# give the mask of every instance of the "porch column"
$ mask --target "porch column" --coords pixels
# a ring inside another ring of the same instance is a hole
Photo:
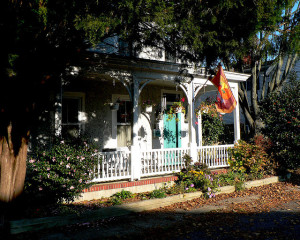
[[[133,86],[132,90],[133,90],[132,96],[133,114],[133,119],[132,136],[131,157],[131,180],[138,180],[140,179],[141,167],[141,154],[139,146],[138,133],[138,127],[139,109],[138,105],[139,97],[139,80],[137,77],[133,76]]]
[[[236,143],[239,139],[240,141],[240,119],[239,104],[238,89],[238,85],[236,82],[235,85],[233,89],[233,93],[237,103],[233,113],[234,113],[234,143]]]
[[[62,83],[62,79],[60,79],[59,83],[56,89],[58,90],[55,97],[55,101],[54,106],[55,110],[54,117],[54,124],[55,136],[57,137],[62,135],[62,102],[63,94]]]
[[[198,147],[202,146],[202,139],[203,141],[202,136],[202,114],[200,110],[198,113],[198,122],[197,120],[198,124],[198,129],[197,127],[198,131]]]
[[[192,80],[189,84],[188,95],[189,104],[188,108],[189,130],[189,138],[190,156],[192,157],[193,163],[197,162],[198,158],[197,157],[197,152],[196,133],[195,123],[196,121],[195,111],[194,98],[194,84]]]

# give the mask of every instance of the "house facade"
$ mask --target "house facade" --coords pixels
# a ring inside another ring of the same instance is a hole
[[[147,176],[162,175],[179,171],[184,165],[183,156],[188,153],[194,161],[201,161],[212,167],[218,167],[227,166],[228,148],[232,146],[233,142],[229,145],[207,146],[202,146],[201,137],[201,124],[195,124],[200,120],[196,118],[195,110],[201,101],[201,97],[204,93],[217,90],[208,79],[204,68],[187,67],[183,70],[181,63],[172,61],[162,50],[145,51],[134,57],[116,53],[110,45],[116,45],[117,40],[112,38],[107,46],[100,44],[96,49],[89,49],[86,58],[86,67],[72,65],[68,79],[62,79],[55,95],[55,100],[52,117],[54,123],[53,128],[55,135],[65,138],[81,138],[86,139],[99,147],[99,162],[95,169],[95,182],[125,179],[139,179]],[[248,79],[250,75],[224,71],[234,96],[238,102],[238,83]],[[240,115],[238,104],[231,117],[234,124],[234,141],[240,140]],[[167,112],[174,103],[181,102],[185,110],[174,113],[171,118]],[[147,52],[154,54],[149,56]]]

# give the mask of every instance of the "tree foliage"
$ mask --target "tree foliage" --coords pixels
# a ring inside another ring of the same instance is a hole
[[[193,61],[209,67],[221,59],[225,59],[230,57],[232,52],[244,42],[255,34],[261,12],[261,7],[270,1],[265,0],[255,1],[241,0],[237,1],[231,0],[221,1],[196,1],[192,0],[184,1],[175,0],[171,1],[155,0],[119,0],[111,4],[107,0],[105,5],[102,1],[90,1],[86,8],[85,14],[76,17],[76,25],[77,29],[83,30],[90,42],[96,44],[104,37],[118,33],[126,41],[133,44],[134,51],[138,51],[144,46],[152,46],[164,48],[176,53],[178,58],[182,60]],[[106,12],[101,12],[103,8]]]
[[[34,128],[41,109],[46,103],[51,111],[54,107],[49,104],[49,97],[54,89],[59,87],[58,80],[71,59],[76,59],[77,51],[82,44],[79,32],[74,29],[75,8],[80,6],[73,1],[32,1],[10,0],[0,2],[0,27],[2,43],[0,47],[0,158],[0,217],[3,221],[3,215],[7,215],[11,209],[17,211],[17,208],[9,208],[7,204],[15,201],[23,192],[26,169],[26,163],[28,143],[30,136],[30,131]]]
[[[260,111],[260,103],[269,93],[280,91],[282,88],[292,70],[294,65],[299,60],[300,35],[299,22],[300,16],[299,1],[292,0],[288,1],[266,1],[266,5],[259,5],[258,23],[256,29],[256,34],[246,40],[242,47],[238,49],[234,53],[234,57],[233,66],[241,71],[247,71],[251,73],[251,79],[247,80],[251,82],[250,91],[244,83],[240,84],[239,93],[239,97],[240,103],[247,121],[250,127],[252,135],[259,132],[263,125],[259,117]],[[246,94],[248,90],[251,94]]]

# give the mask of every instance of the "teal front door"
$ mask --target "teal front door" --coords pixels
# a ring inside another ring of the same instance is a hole
[[[181,123],[180,125],[181,119],[181,114],[173,114],[173,116],[171,119],[168,114],[164,114],[164,128],[163,132],[164,138],[164,148],[180,148],[181,146]]]

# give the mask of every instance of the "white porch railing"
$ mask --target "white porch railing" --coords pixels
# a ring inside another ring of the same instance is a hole
[[[210,168],[228,167],[229,166],[228,161],[229,156],[228,149],[234,147],[234,146],[235,145],[231,144],[230,145],[226,145],[206,146],[202,146],[197,148],[197,152],[198,160],[201,163],[205,164]]]
[[[110,181],[115,180],[128,179],[131,177],[130,166],[131,153],[129,152],[120,151],[116,151],[114,152],[100,152],[98,155],[98,163],[94,170],[94,177],[93,182]]]
[[[185,165],[182,157],[186,154],[190,154],[190,148],[171,148],[169,149],[155,149],[141,152],[141,162],[140,177],[169,174],[175,172],[179,172]],[[119,151],[113,152],[102,152],[98,153],[98,163],[94,170],[94,177],[93,182],[111,181],[125,179],[131,179],[131,152]],[[196,148],[198,157],[197,161],[204,163],[210,168],[227,167],[229,158],[228,149],[234,146],[232,143],[231,145],[204,146]]]
[[[178,148],[174,148],[170,149],[159,149],[141,152],[141,176],[144,177],[144,176],[159,175],[171,173],[175,172],[179,172],[184,166],[183,157],[184,155],[189,153],[189,149]]]

